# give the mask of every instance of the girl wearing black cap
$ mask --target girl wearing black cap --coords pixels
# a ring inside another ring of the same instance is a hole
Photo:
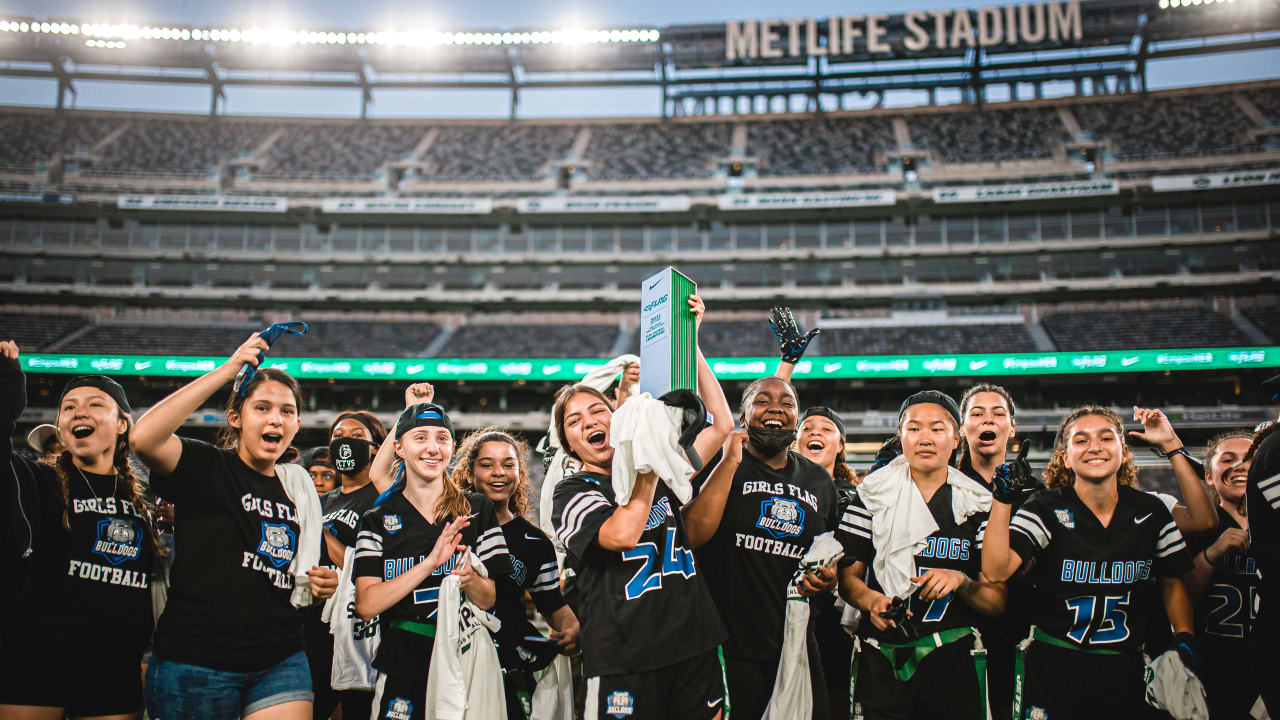
[[[480,492],[494,502],[510,554],[512,570],[509,575],[497,578],[497,600],[494,610],[502,625],[497,637],[499,659],[503,667],[509,719],[517,720],[528,716],[534,683],[532,672],[547,667],[554,659],[557,651],[568,655],[576,652],[579,632],[579,621],[562,596],[555,550],[545,533],[527,519],[531,489],[528,470],[530,454],[526,443],[494,426],[473,432],[460,447],[452,478],[459,487]],[[550,626],[556,630],[547,643],[525,640],[541,635],[527,619],[523,598],[526,591]]]
[[[167,604],[158,624],[146,686],[149,715],[159,718],[252,718],[265,711],[273,718],[306,719],[312,714],[312,684],[303,648],[302,622],[295,606],[324,599],[336,590],[337,574],[331,569],[298,565],[309,553],[302,545],[319,523],[319,509],[310,480],[295,466],[277,465],[299,428],[300,389],[295,379],[276,369],[261,369],[230,392],[220,446],[174,435],[178,429],[212,394],[233,381],[244,365],[256,366],[269,346],[255,333],[224,364],[164,398],[140,418],[130,437],[132,447],[152,470],[152,487],[177,506],[174,559]]]
[[[379,486],[372,482],[370,471],[372,457],[387,435],[385,427],[375,415],[365,410],[346,410],[336,415],[329,427],[329,446],[316,448],[324,453],[327,462],[321,467],[334,477],[329,489],[319,495],[325,531],[319,565],[337,570],[342,567],[347,548],[355,546],[360,516],[373,507],[380,492],[390,485],[389,481]],[[334,658],[334,637],[322,616],[324,606],[314,605],[303,609],[305,645],[314,689],[313,719],[329,718],[340,703],[343,720],[362,720],[369,716],[373,695],[372,691],[353,689],[333,690],[331,681]],[[376,620],[366,623],[358,619],[350,608],[337,608],[332,611],[351,613],[352,631],[358,634],[376,632]]]
[[[2,514],[10,528],[4,555],[21,560],[4,575],[8,580],[0,646],[0,717],[60,720],[63,716],[140,718],[144,707],[139,664],[152,630],[149,578],[155,553],[162,550],[140,484],[129,463],[127,437],[132,421],[124,390],[107,376],[78,376],[67,383],[60,398],[56,426],[66,448],[51,465],[29,460],[14,453],[10,442],[16,421],[25,406],[25,377],[19,366],[16,343],[0,341],[0,419],[5,440],[0,441],[0,484],[8,485],[0,494],[8,505]]]
[[[392,438],[402,475],[386,492],[381,502],[361,518],[355,553],[356,612],[366,621],[380,615],[381,640],[373,665],[379,671],[373,704],[373,716],[385,720],[423,720],[427,673],[434,644],[439,587],[446,574],[458,575],[466,597],[479,608],[490,609],[496,601],[495,583],[491,578],[511,572],[507,549],[492,501],[480,493],[465,493],[446,475],[454,444],[454,428],[443,406],[424,401],[408,406],[398,419]],[[484,563],[490,577],[483,577],[473,570],[470,559],[472,551]]]
[[[722,651],[734,718],[760,718],[772,697],[782,646],[787,589],[801,559],[816,536],[836,529],[838,515],[835,485],[824,469],[790,449],[796,438],[797,396],[790,384],[777,376],[755,380],[743,392],[738,421],[747,429],[733,433],[724,447],[724,457],[686,513],[690,537],[729,635]],[[827,718],[829,704],[815,644],[810,636],[810,664],[815,718]],[[836,586],[835,568],[818,568],[800,582],[799,591],[808,598],[829,592]]]
[[[976,627],[981,616],[1001,613],[1006,597],[1004,585],[987,581],[980,573],[981,528],[991,504],[991,492],[949,465],[960,440],[959,411],[953,399],[938,391],[924,391],[911,396],[901,405],[898,428],[903,454],[864,478],[840,522],[840,535],[847,551],[840,579],[841,596],[863,611],[859,626],[855,694],[868,720],[903,717],[986,718],[988,713],[983,645]]]

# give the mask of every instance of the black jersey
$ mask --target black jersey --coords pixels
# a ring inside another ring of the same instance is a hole
[[[1159,498],[1129,487],[1118,487],[1118,502],[1109,525],[1104,527],[1070,487],[1044,490],[1031,497],[1010,521],[1010,547],[1025,561],[1036,560],[1030,575],[1035,591],[1031,613],[1033,623],[1050,634],[1082,647],[1127,651],[1140,650],[1145,640],[1149,618],[1144,617],[1153,594],[1159,593],[1155,578],[1179,577],[1192,567],[1185,543],[1168,510]]]
[[[746,452],[732,479],[721,521],[713,537],[695,553],[729,637],[723,648],[726,656],[747,660],[776,660],[781,650],[788,585],[797,570],[798,564],[818,534],[835,530],[838,516],[835,484],[823,468],[795,452],[788,452],[786,466],[777,470]]]
[[[333,536],[345,547],[355,547],[361,516],[374,505],[380,493],[371,482],[351,492],[344,493],[340,487],[320,496],[323,526],[326,533]],[[332,647],[333,641],[329,626],[322,618],[324,603],[316,603],[301,610],[304,620],[305,641],[309,648]],[[323,536],[320,540],[320,566],[338,569],[329,554]]]
[[[957,525],[952,505],[953,491],[950,484],[943,484],[926,504],[939,529],[926,538],[924,547],[915,555],[917,576],[935,568],[961,571],[972,580],[976,580],[980,572],[982,530],[989,515],[984,512],[974,513]],[[916,592],[910,596],[908,609],[912,614],[911,622],[919,637],[959,627],[975,627],[984,616],[953,592],[941,598],[923,601]],[[859,496],[854,496],[840,521],[838,536],[846,550],[845,561],[862,561],[868,568],[867,584],[873,590],[883,592],[872,568],[876,553],[872,538],[872,517]],[[879,631],[864,612],[857,631],[860,636],[888,642],[901,642],[907,639],[899,630]]]
[[[1204,659],[1200,666],[1200,676],[1204,683],[1211,717],[1246,717],[1259,693],[1250,673],[1241,671],[1240,659],[1249,656],[1249,637],[1258,603],[1259,583],[1256,560],[1251,546],[1245,553],[1230,552],[1216,563],[1203,595],[1195,604],[1196,634],[1200,642]],[[1234,517],[1219,505],[1218,510],[1218,530],[1188,539],[1193,558],[1213,544],[1225,529],[1239,527]]]
[[[494,614],[506,625],[525,618],[524,605],[522,601],[523,593],[528,591],[541,615],[549,616],[566,604],[560,592],[557,561],[553,545],[544,533],[525,518],[517,516],[501,527],[510,554],[511,572],[505,577],[508,592],[500,593]]]
[[[397,492],[363,515],[359,527],[352,577],[375,577],[382,581],[389,581],[410,570],[415,564],[426,561],[447,521],[443,519],[430,523],[402,493]],[[381,641],[373,665],[379,671],[398,676],[424,669],[429,661],[434,639],[396,626],[398,620],[435,625],[440,583],[463,559],[462,551],[458,551],[415,588],[380,615]],[[482,560],[490,577],[494,578],[510,572],[507,547],[492,502],[481,493],[465,493],[472,510],[470,524],[461,531],[460,545],[465,545]]]
[[[638,543],[630,551],[618,552],[602,549],[596,542],[598,531],[618,507],[609,476],[582,472],[561,480],[554,489],[553,523],[556,535],[568,552],[567,561],[575,572],[574,589],[580,623],[585,673],[590,676],[645,672],[686,660],[716,647],[726,635],[691,550],[678,499],[662,480],[658,482],[651,511]]]
[[[1252,460],[1247,480],[1246,502],[1251,540],[1251,551],[1255,558],[1261,578],[1262,593],[1265,598],[1270,587],[1273,596],[1269,603],[1272,615],[1276,612],[1275,594],[1280,592],[1280,431],[1275,431],[1262,441]]]

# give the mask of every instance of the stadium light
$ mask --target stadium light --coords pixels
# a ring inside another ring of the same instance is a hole
[[[147,40],[177,42],[202,42],[280,45],[333,45],[426,47],[440,45],[566,45],[658,42],[661,33],[654,28],[592,29],[573,28],[558,30],[522,32],[452,32],[423,29],[415,30],[348,32],[297,30],[285,28],[259,29],[141,26],[128,24],[39,22],[35,23],[0,19],[0,32],[15,32],[56,35],[80,35],[106,41]],[[1201,0],[1161,0],[1161,4],[1187,4]]]

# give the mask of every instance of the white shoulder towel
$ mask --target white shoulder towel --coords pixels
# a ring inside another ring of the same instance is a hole
[[[1206,701],[1206,694],[1200,679],[1184,665],[1175,650],[1168,650],[1152,660],[1148,659],[1146,666],[1146,701],[1151,706],[1165,711],[1176,720],[1208,720],[1209,716]]]
[[[535,672],[536,684],[531,701],[532,708],[529,720],[574,720],[574,703],[571,666],[568,656],[557,655],[555,660],[545,669]]]
[[[322,614],[322,620],[327,623],[334,638],[334,650],[330,681],[333,690],[374,690],[376,685],[377,673],[371,666],[380,641],[379,617],[365,623],[354,613],[355,589],[353,580],[354,548],[347,547],[336,593],[326,601]]]
[[[815,537],[787,588],[787,602],[780,659],[773,692],[762,720],[791,720],[811,717],[813,708],[813,694],[806,641],[810,611],[808,599],[800,595],[797,585],[806,573],[816,567],[828,564],[842,552],[842,546],[831,531]],[[821,696],[825,702],[825,693]]]
[[[429,667],[424,707],[426,720],[507,720],[502,672],[491,633],[497,632],[501,625],[497,618],[467,600],[461,589],[459,577],[450,573],[442,581],[439,592],[436,635]],[[472,569],[483,577],[488,577],[487,569],[473,551],[471,557]]]
[[[555,485],[564,477],[576,471],[576,462],[560,447],[553,416],[544,441],[545,447],[540,447],[539,451],[544,453],[553,452],[552,460],[548,466],[540,491],[538,520],[542,530],[552,540],[557,552],[558,559],[563,567],[563,548],[556,536],[555,529],[552,523],[553,507],[553,496]],[[602,392],[610,386],[627,365],[640,363],[640,358],[633,354],[623,354],[584,376],[581,382]]]
[[[652,472],[665,481],[683,504],[692,500],[693,491],[690,479],[695,473],[678,442],[683,410],[668,405],[646,393],[631,398],[613,414],[610,425],[610,445],[614,449],[611,478],[616,502],[620,506],[629,502],[638,472]]]
[[[295,582],[290,601],[294,607],[304,607],[313,604],[314,600],[311,590],[310,578],[307,573],[319,563],[319,556],[322,539],[323,525],[321,507],[314,483],[306,469],[297,464],[276,464],[275,473],[297,511],[300,528],[296,551],[288,569]]]
[[[859,496],[872,517],[872,541],[876,551],[873,567],[876,578],[888,597],[906,597],[916,588],[909,580],[917,574],[914,557],[924,546],[925,539],[939,529],[922,496],[913,483],[905,456],[899,456],[887,465],[866,477],[858,487]],[[955,522],[959,524],[972,514],[990,510],[992,496],[988,490],[956,469],[949,467],[947,481],[952,488],[952,504]]]

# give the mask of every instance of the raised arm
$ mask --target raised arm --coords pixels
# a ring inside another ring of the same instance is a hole
[[[1004,582],[1014,575],[1023,563],[1023,558],[1010,546],[1010,521],[1012,510],[1010,503],[993,499],[982,543],[981,558],[982,576],[996,582]]]
[[[163,475],[171,474],[176,468],[181,457],[181,442],[175,434],[185,420],[193,413],[218,389],[234,380],[241,367],[246,364],[257,366],[260,353],[266,353],[270,346],[256,332],[222,365],[179,389],[159,402],[138,419],[129,433],[130,447],[150,469]]]
[[[681,508],[691,546],[696,549],[708,542],[715,534],[722,519],[724,509],[732,483],[732,479],[741,462],[747,435],[745,431],[733,431],[725,443],[722,458],[696,496]]]
[[[657,476],[651,472],[639,473],[631,497],[627,503],[616,508],[611,515],[600,527],[596,537],[596,543],[603,549],[618,552],[624,552],[635,548],[643,531],[651,510],[658,480]]]
[[[781,357],[776,376],[790,382],[796,365],[804,354],[813,337],[820,333],[819,329],[815,328],[806,333],[797,325],[790,307],[773,307],[771,313],[769,324],[778,339]]]
[[[395,445],[394,426],[379,448],[370,464],[369,474],[371,482],[380,493],[384,491],[394,482]],[[423,382],[412,384],[406,388],[404,396],[406,408],[418,403],[433,402],[434,396],[434,387],[429,383]]]
[[[1149,443],[1169,459],[1181,492],[1183,504],[1176,506],[1170,511],[1179,530],[1186,536],[1209,531],[1217,527],[1218,517],[1203,478],[1203,468],[1197,468],[1185,453],[1184,445],[1177,435],[1166,415],[1158,409],[1146,409],[1135,406],[1133,410],[1135,420],[1143,423],[1143,430],[1128,432],[1129,436]]]
[[[697,372],[698,394],[713,420],[712,425],[704,429],[694,441],[694,449],[705,463],[722,444],[733,428],[732,412],[720,384],[700,348],[697,348]],[[696,327],[700,329],[705,313],[705,305],[699,296],[693,294],[688,302],[691,311],[695,316]]]

